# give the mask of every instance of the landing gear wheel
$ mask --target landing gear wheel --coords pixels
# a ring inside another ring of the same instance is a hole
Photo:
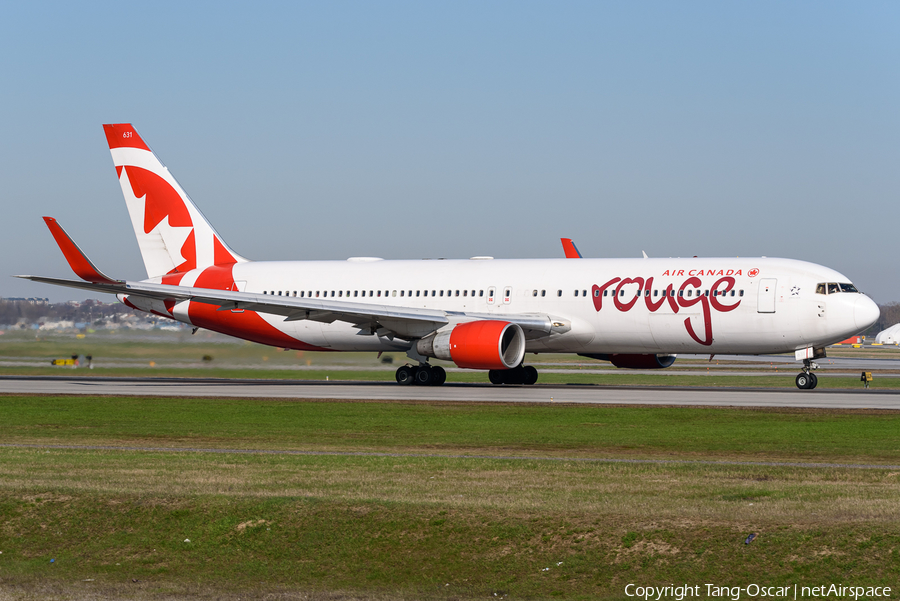
[[[801,373],[797,375],[795,380],[796,386],[800,389],[807,389],[811,388],[812,381],[811,374]]]
[[[409,385],[414,383],[415,379],[415,369],[407,364],[397,369],[395,374],[395,378],[398,384],[403,385]]]
[[[523,383],[526,385],[531,385],[535,384],[538,378],[538,371],[532,366],[525,366],[523,372],[524,370],[524,376]]]
[[[495,385],[499,385],[504,384],[506,380],[505,376],[506,370],[490,370],[488,374],[490,382]]]
[[[433,369],[427,365],[421,365],[418,369],[415,375],[415,384],[423,386],[428,386],[434,384],[435,376]]]
[[[434,377],[433,385],[438,386],[443,385],[446,380],[446,372],[443,367],[438,366],[434,366],[432,369]]]
[[[810,384],[807,389],[815,389],[817,385],[817,377],[815,374],[811,373],[809,374],[808,375],[810,380]]]

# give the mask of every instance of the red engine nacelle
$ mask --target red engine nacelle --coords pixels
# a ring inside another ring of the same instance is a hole
[[[618,368],[643,369],[661,369],[670,367],[676,361],[676,355],[638,354],[582,354],[581,356],[608,361]]]
[[[474,369],[511,369],[519,366],[524,358],[525,346],[525,337],[521,327],[511,322],[486,320],[458,324],[417,342],[416,349],[421,355],[453,361],[458,367]]]

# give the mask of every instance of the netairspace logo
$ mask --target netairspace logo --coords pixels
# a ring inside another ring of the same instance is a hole
[[[687,598],[723,598],[739,601],[742,597],[747,598],[803,599],[808,598],[846,598],[856,600],[860,598],[891,598],[891,587],[875,587],[849,586],[842,584],[836,584],[813,586],[803,586],[795,584],[791,586],[772,586],[752,584],[743,587],[737,586],[724,586],[713,584],[695,585],[643,586],[630,583],[625,588],[625,596],[641,598],[647,601],[669,599],[676,601],[682,601]]]

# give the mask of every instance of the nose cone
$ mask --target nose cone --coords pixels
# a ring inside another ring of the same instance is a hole
[[[859,297],[855,300],[853,312],[855,324],[859,331],[865,330],[873,325],[878,319],[880,315],[880,310],[876,303],[868,297],[860,294]]]

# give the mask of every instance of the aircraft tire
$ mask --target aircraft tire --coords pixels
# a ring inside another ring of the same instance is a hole
[[[812,381],[809,374],[803,373],[799,373],[795,379],[796,386],[800,389],[809,389]]]
[[[395,374],[395,378],[398,384],[403,385],[409,385],[415,383],[415,370],[411,366],[405,365],[397,369]]]
[[[434,378],[433,385],[438,386],[442,385],[445,383],[447,375],[445,370],[440,366],[435,366],[431,369],[433,370]]]
[[[495,385],[500,385],[506,383],[505,372],[508,370],[490,370],[488,374],[490,382]]]
[[[422,386],[429,386],[433,384],[435,380],[435,375],[433,370],[430,366],[424,365],[419,367],[415,375],[415,384]]]
[[[808,388],[809,389],[815,389],[817,385],[817,377],[815,374],[811,373],[809,375],[810,380],[810,384]]]
[[[524,372],[524,376],[523,383],[526,385],[533,385],[537,382],[538,376],[538,371],[532,366],[525,366],[523,370]]]

